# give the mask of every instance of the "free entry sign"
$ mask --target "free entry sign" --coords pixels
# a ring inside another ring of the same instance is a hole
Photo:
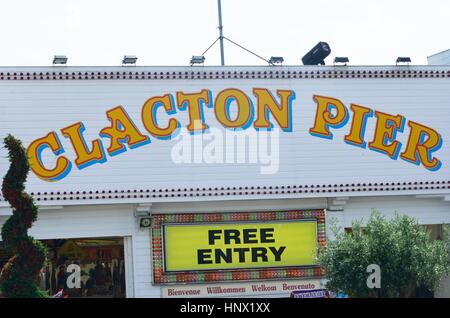
[[[314,219],[301,221],[282,221],[266,223],[212,224],[191,225],[167,224],[163,226],[164,234],[165,271],[175,271],[210,270],[252,268],[281,267],[315,265],[315,260],[317,245],[317,223]]]

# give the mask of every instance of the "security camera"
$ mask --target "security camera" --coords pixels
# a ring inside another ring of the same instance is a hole
[[[139,226],[142,228],[147,228],[151,227],[152,223],[152,218],[147,216],[148,217],[140,217],[139,220]]]

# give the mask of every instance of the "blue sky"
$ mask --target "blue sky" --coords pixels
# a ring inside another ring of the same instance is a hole
[[[123,54],[138,55],[138,65],[188,65],[190,56],[201,54],[218,36],[217,0],[211,0],[125,0],[16,0],[0,2],[1,49],[0,54],[0,66],[27,65],[51,65],[52,55],[61,54],[69,56],[69,65],[119,65]],[[450,18],[450,0],[339,0],[316,0],[312,1],[292,0],[222,0],[224,30],[225,36],[267,58],[271,56],[283,56],[287,65],[300,65],[302,56],[319,41],[326,41],[331,45],[332,53],[326,61],[330,65],[334,56],[348,56],[352,65],[395,64],[396,56],[410,56],[415,64],[425,64],[427,56],[450,48]],[[264,65],[264,62],[226,42],[226,65]],[[220,63],[219,46],[215,45],[206,55],[206,65],[216,65]]]

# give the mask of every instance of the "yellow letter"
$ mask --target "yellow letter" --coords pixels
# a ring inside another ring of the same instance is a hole
[[[314,127],[309,130],[310,134],[315,136],[330,139],[334,138],[329,129],[330,126],[334,128],[339,128],[343,126],[347,123],[348,119],[348,113],[347,109],[344,105],[340,100],[329,97],[314,95],[313,98],[317,105],[317,108],[315,120]],[[331,106],[336,110],[336,114],[333,117],[331,110]]]
[[[351,129],[348,135],[346,135],[344,139],[347,143],[358,146],[364,148],[366,147],[366,142],[364,141],[365,125],[366,127],[367,118],[373,116],[373,112],[372,109],[357,105],[351,103],[350,107],[354,114],[352,121]]]
[[[189,118],[189,123],[187,129],[189,132],[202,131],[206,130],[208,127],[204,122],[203,107],[202,103],[209,105],[210,103],[210,90],[203,89],[200,93],[187,94],[182,92],[177,92],[177,104],[180,110],[185,110],[188,106]]]
[[[421,163],[428,169],[433,171],[438,170],[441,166],[441,161],[432,157],[432,153],[438,150],[442,144],[442,138],[435,130],[415,122],[409,120],[408,125],[410,128],[410,133],[406,149],[400,156],[403,159],[418,165]]]
[[[156,115],[158,109],[161,105],[168,114],[174,114],[176,110],[173,104],[172,97],[170,94],[165,94],[167,95],[161,96],[153,97],[149,99],[144,103],[141,114],[143,123],[148,132],[154,136],[159,139],[169,139],[176,129],[180,126],[178,121],[174,118],[170,118],[167,127],[163,128],[159,127],[157,122]]]
[[[37,139],[30,144],[27,150],[28,158],[31,170],[40,178],[46,181],[52,181],[59,180],[63,178],[70,172],[71,168],[71,162],[67,158],[63,156],[59,156],[56,161],[56,166],[51,169],[47,169],[42,162],[41,155],[42,151],[46,148],[50,148],[55,155],[59,155],[64,153],[64,149],[59,140],[55,132],[51,132],[44,137]]]
[[[396,139],[395,141],[397,131],[403,132],[404,120],[403,116],[399,115],[394,116],[392,115],[377,111],[375,111],[375,115],[377,119],[376,127],[373,139],[368,145],[370,149],[376,151],[387,154],[390,157],[395,160],[397,159],[401,144]]]
[[[254,88],[253,93],[257,98],[257,118],[254,123],[254,128],[258,129],[262,128],[269,129],[273,127],[268,118],[268,114],[271,113],[281,128],[285,131],[292,131],[291,112],[291,107],[293,99],[295,99],[295,93],[291,90],[277,90],[277,93],[280,98],[280,104],[277,103],[271,93],[266,89],[258,88]]]
[[[106,113],[111,125],[111,126],[103,128],[100,132],[100,136],[110,138],[110,145],[107,151],[112,156],[127,150],[122,143],[126,142],[131,149],[141,146],[150,142],[149,137],[141,134],[122,106],[118,106],[109,110]]]
[[[88,149],[84,138],[83,133],[85,129],[83,123],[79,122],[70,126],[60,129],[64,136],[69,138],[77,156],[75,163],[79,169],[82,169],[93,164],[98,162],[101,163],[105,162],[106,160],[101,141],[97,139],[92,142],[92,149],[90,152]]]
[[[251,119],[253,115],[253,110],[252,106],[248,97],[245,93],[238,89],[226,89],[218,93],[216,97],[214,105],[215,114],[218,121],[224,126],[230,128],[241,128],[246,129],[251,122]],[[237,115],[235,120],[230,120],[229,107],[232,101],[236,101],[237,105]]]

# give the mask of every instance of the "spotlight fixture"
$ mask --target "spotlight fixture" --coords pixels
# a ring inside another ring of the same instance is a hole
[[[334,64],[344,64],[346,66],[349,62],[349,58],[347,57],[335,57],[334,62]]]
[[[132,55],[126,55],[123,57],[122,64],[136,64],[136,62],[138,58],[136,56]]]
[[[330,46],[325,42],[320,42],[310,50],[302,59],[303,64],[306,65],[325,65],[324,59],[328,56],[331,52]]]
[[[407,64],[411,63],[411,58],[409,57],[398,57],[396,61],[396,65],[398,65],[400,63],[409,63]]]
[[[201,56],[192,56],[190,62],[191,67],[194,64],[203,64],[205,60],[205,58],[202,54]]]
[[[269,64],[273,65],[276,64],[282,64],[284,62],[284,58],[282,57],[272,56],[269,60]]]
[[[62,55],[55,55],[53,59],[53,65],[58,65],[56,64],[63,65],[67,64],[67,62],[68,58],[66,56]]]

